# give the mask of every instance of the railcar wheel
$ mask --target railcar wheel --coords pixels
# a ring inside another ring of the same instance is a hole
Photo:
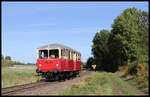
[[[62,71],[59,75],[60,79],[61,82],[61,80],[65,81],[65,77],[63,72]]]
[[[80,77],[80,73],[79,75],[80,72],[78,71],[75,73],[79,76],[77,77]]]
[[[55,77],[55,81],[58,81],[59,80],[59,76],[58,75]]]
[[[74,77],[78,76],[77,75],[76,71],[74,71],[73,76]]]
[[[70,80],[70,76],[68,75],[67,74],[67,79]]]

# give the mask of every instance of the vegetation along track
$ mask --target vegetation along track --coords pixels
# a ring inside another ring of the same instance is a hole
[[[28,91],[33,89],[42,87],[52,84],[56,84],[59,82],[57,81],[50,81],[52,82],[48,81],[41,81],[39,82],[30,83],[28,84],[18,85],[10,87],[2,88],[2,95],[16,95],[14,94],[18,93],[25,91]],[[83,71],[85,72],[81,72],[80,75],[81,76],[87,75],[89,72],[90,71]]]
[[[126,82],[122,79],[120,78],[122,77],[118,77],[120,76],[114,73],[110,73],[108,74],[112,83],[113,89],[115,93],[113,94],[118,95],[133,95],[138,96],[139,95],[141,96],[148,95],[144,93],[139,90],[133,86],[131,85],[127,82]]]

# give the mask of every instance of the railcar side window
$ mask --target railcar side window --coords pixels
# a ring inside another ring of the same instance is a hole
[[[70,59],[73,60],[73,53],[74,52],[70,51]]]
[[[82,60],[81,59],[81,55],[78,56],[78,61]]]
[[[65,56],[65,52],[63,48],[61,51],[61,55],[62,57]]]
[[[76,54],[77,53],[73,52],[73,60],[76,60]]]
[[[78,54],[76,54],[76,61],[78,61]]]
[[[68,59],[70,56],[69,50],[67,49],[62,49],[61,51],[61,55],[63,59]]]

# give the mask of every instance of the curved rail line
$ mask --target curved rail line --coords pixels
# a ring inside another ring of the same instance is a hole
[[[34,82],[36,83],[32,83],[20,85],[10,87],[2,88],[2,95],[7,95],[14,94],[18,92],[31,89],[36,88],[37,88],[50,84],[54,83],[53,84],[57,82]]]

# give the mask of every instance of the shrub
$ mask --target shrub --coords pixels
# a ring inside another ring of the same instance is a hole
[[[135,75],[137,73],[136,66],[137,68],[137,64],[133,62],[133,63],[130,64],[127,71],[127,74]]]
[[[70,87],[73,88],[79,88],[80,85],[76,84],[74,84]]]
[[[139,76],[143,75],[145,68],[146,67],[142,64],[138,64],[136,68],[137,72],[138,77]]]
[[[6,56],[5,59],[7,60],[11,60],[11,57],[10,56]]]

